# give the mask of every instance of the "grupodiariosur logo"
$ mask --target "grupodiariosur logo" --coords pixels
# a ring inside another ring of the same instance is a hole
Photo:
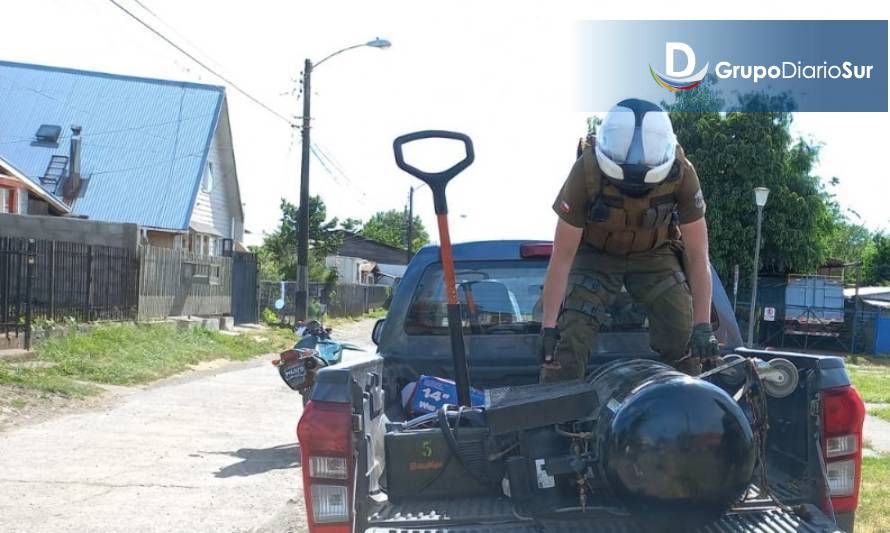
[[[657,84],[672,92],[691,89],[699,85],[707,74],[709,62],[701,70],[693,74],[696,64],[695,52],[688,44],[680,42],[665,42],[665,73],[657,72],[650,63],[649,69],[652,76]],[[686,66],[681,70],[676,70],[674,61],[676,52],[682,53],[686,59]]]

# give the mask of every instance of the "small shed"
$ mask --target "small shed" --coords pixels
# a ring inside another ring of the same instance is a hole
[[[873,349],[875,354],[882,355],[890,355],[890,287],[860,287],[858,291],[854,288],[844,289],[844,297],[855,305],[858,293],[858,298],[860,315],[873,316]]]
[[[394,286],[402,277],[407,269],[407,265],[398,265],[382,263],[377,263],[373,272],[377,284],[390,286]]]

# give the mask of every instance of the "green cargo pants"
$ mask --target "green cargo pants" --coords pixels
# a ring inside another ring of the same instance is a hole
[[[650,347],[660,355],[662,362],[672,364],[686,355],[693,324],[692,299],[680,259],[682,243],[672,242],[652,251],[621,256],[610,255],[585,245],[579,249],[572,266],[565,298],[557,323],[561,335],[554,356],[560,365],[559,369],[541,369],[541,382],[548,382],[584,378],[588,360],[601,326],[610,324],[611,318],[608,311],[624,286],[632,300],[645,306],[649,323]]]

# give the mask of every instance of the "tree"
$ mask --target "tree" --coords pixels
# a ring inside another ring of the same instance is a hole
[[[863,285],[890,285],[890,236],[882,233],[876,233],[872,239],[872,248],[866,255],[863,266]]]
[[[829,257],[830,239],[838,221],[838,208],[817,177],[811,174],[820,147],[809,145],[801,139],[793,139],[789,131],[792,118],[789,112],[749,111],[765,109],[764,96],[757,94],[740,96],[735,112],[719,113],[720,106],[711,80],[695,90],[679,92],[675,104],[667,104],[679,142],[696,168],[707,204],[711,260],[725,279],[735,263],[745,272],[753,268],[753,250],[756,228],[756,207],[753,200],[753,187],[765,186],[770,189],[769,201],[764,209],[764,226],[761,259],[762,270],[773,272],[812,272]],[[779,97],[785,110],[793,105],[785,97]]]
[[[362,226],[362,222],[360,219],[348,217],[340,223],[341,229],[351,232],[359,232]]]
[[[261,276],[276,276],[268,280],[296,280],[297,223],[299,216],[299,208],[282,198],[280,206],[282,212],[280,225],[275,231],[266,235],[262,246],[253,248],[259,257]],[[326,207],[320,196],[311,196],[309,204],[309,226],[308,230],[309,246],[309,280],[323,282],[330,273],[323,263],[326,256],[335,254],[342,244],[343,237],[334,231],[338,225],[338,218],[327,219]]]
[[[874,235],[866,226],[853,222],[838,212],[836,216],[837,221],[828,240],[828,256],[829,260],[851,263],[861,262],[863,275],[860,282],[865,283],[866,265],[874,253],[875,249]],[[844,282],[849,285],[856,284],[856,268],[846,268]]]
[[[367,221],[361,231],[361,235],[390,245],[404,249],[407,238],[407,215],[395,209],[390,210],[377,212]],[[411,252],[415,252],[429,242],[429,236],[419,217],[415,215],[413,220]]]

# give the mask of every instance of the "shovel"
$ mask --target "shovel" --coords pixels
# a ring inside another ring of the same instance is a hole
[[[439,130],[426,130],[402,135],[394,140],[393,146],[396,163],[399,168],[426,183],[432,192],[439,234],[440,252],[444,281],[447,293],[447,318],[459,405],[469,407],[471,403],[470,399],[469,374],[462,331],[461,312],[457,292],[453,257],[448,225],[446,194],[445,190],[449,181],[469,166],[474,161],[474,153],[472,141],[466,134]],[[404,144],[419,140],[432,138],[457,140],[463,142],[465,150],[465,158],[448,169],[440,172],[425,172],[405,162],[402,149]]]

